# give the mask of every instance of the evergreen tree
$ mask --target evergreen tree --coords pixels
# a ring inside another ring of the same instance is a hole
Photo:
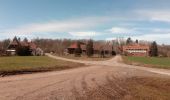
[[[20,56],[30,56],[31,54],[29,47],[22,46],[18,46],[16,50],[17,55]]]
[[[157,43],[155,41],[151,44],[150,51],[150,56],[154,57],[158,56],[158,50]]]
[[[133,42],[130,37],[129,37],[126,42],[127,45],[133,43]]]
[[[88,42],[86,48],[88,58],[89,57],[93,56],[93,40],[90,39]]]
[[[139,41],[138,40],[135,41],[138,45]]]
[[[27,43],[28,41],[27,37],[26,39],[25,37],[23,41]]]

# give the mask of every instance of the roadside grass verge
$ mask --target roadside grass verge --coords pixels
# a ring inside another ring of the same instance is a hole
[[[61,55],[63,56],[54,54],[53,55],[62,57],[70,59],[79,60],[92,61],[103,61],[108,60],[114,57],[112,56],[107,56],[103,58],[102,58],[97,55],[91,56],[93,57],[88,57],[85,55],[83,55],[79,57],[75,57],[75,55],[74,54],[66,55]]]
[[[126,56],[121,57],[123,58],[124,63],[135,65],[143,66],[147,67],[162,68],[166,69],[170,69],[170,58],[166,58],[160,57],[162,58],[158,57],[140,57]]]
[[[170,96],[170,80],[169,78],[153,77],[132,77],[134,78],[129,78],[127,81],[126,86],[128,87],[129,93],[133,96],[131,100],[169,100]]]
[[[65,61],[53,59],[46,56],[22,56],[24,57],[19,56],[15,56],[13,57],[0,57],[0,75],[3,76],[17,74],[29,73],[36,72],[42,72],[46,71],[61,70],[66,69],[79,67],[84,65],[85,64],[76,63]]]
[[[169,100],[170,96],[170,79],[169,77],[159,76],[155,77],[151,76],[138,76],[126,77],[126,76],[122,78],[113,76],[113,78],[107,79],[106,83],[101,86],[99,85],[97,85],[97,87],[93,89],[85,90],[86,95],[83,96],[77,95],[77,92],[73,91],[77,97],[76,98],[76,99],[85,100]]]

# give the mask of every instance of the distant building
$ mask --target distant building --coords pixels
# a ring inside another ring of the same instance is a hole
[[[72,44],[67,48],[67,52],[70,54],[74,54],[76,49],[78,48],[78,43],[76,42]],[[83,53],[87,52],[86,51],[86,47],[85,43],[80,43],[80,47],[81,47]]]
[[[149,45],[142,45],[135,43],[136,44],[132,44],[123,46],[123,54],[129,56],[149,56],[150,49]]]
[[[94,54],[101,54],[99,53],[104,52],[105,55],[112,55],[113,54],[113,50],[112,46],[108,44],[102,45],[100,45],[93,43],[93,48],[94,52],[93,50]],[[76,42],[72,44],[66,49],[68,50],[66,50],[68,54],[74,54],[76,49],[78,48],[78,46],[77,42]],[[80,43],[80,46],[82,50],[82,54],[86,54],[86,43]]]
[[[11,41],[6,50],[6,54],[9,55],[17,55],[17,48],[20,47],[28,47],[29,48],[29,52],[32,53],[30,54],[34,56],[37,55],[37,51],[40,51],[40,49],[37,50],[38,47],[37,47],[35,43],[31,42],[20,41],[20,40],[16,38],[18,37],[13,37],[15,38]],[[42,51],[41,49],[41,53],[42,55]],[[39,56],[39,53],[38,54]]]

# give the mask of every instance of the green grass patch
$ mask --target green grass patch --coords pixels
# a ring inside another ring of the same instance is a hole
[[[137,64],[142,65],[149,67],[154,67],[161,68],[170,69],[170,58],[166,58],[160,57],[162,58],[158,57],[136,57],[128,56],[124,56],[123,58],[125,63]]]
[[[0,57],[0,72],[1,76],[3,74],[9,74],[27,72],[34,72],[45,71],[58,70],[72,68],[81,66],[84,64],[70,62],[66,61],[58,60],[50,58],[46,56],[22,56],[24,57],[18,56],[14,56],[16,57]]]

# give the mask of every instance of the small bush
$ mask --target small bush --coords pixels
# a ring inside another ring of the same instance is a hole
[[[16,51],[18,51],[16,53],[18,54],[16,55],[23,56],[30,56],[31,54],[29,47],[27,47],[19,46]]]

